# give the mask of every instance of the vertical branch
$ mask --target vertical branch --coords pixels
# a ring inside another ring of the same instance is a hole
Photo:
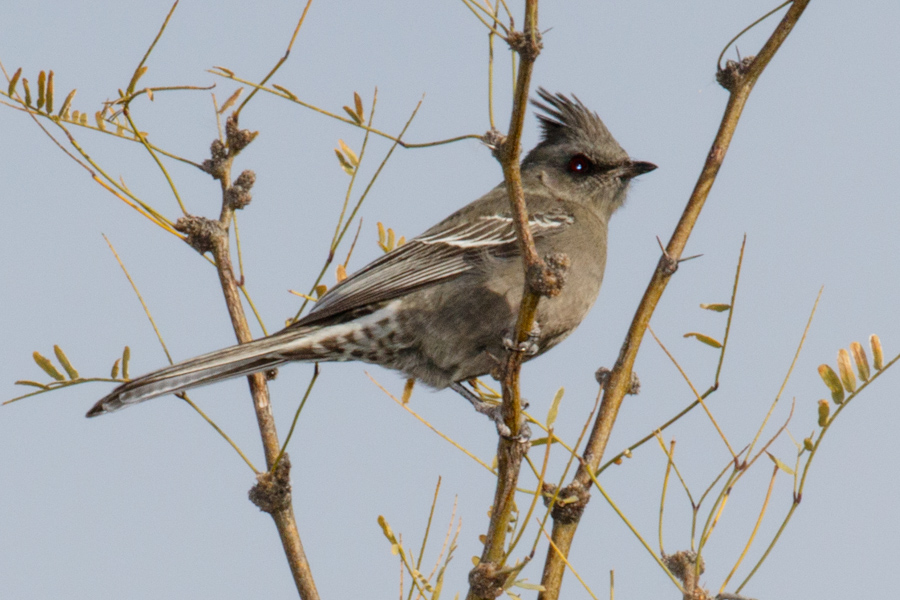
[[[631,384],[631,373],[639,347],[652,315],[671,277],[677,268],[677,264],[718,173],[749,95],[760,76],[803,13],[810,0],[795,0],[786,14],[756,57],[747,57],[739,63],[731,62],[717,73],[717,81],[731,92],[720,126],[698,180],[680,220],[653,275],[634,317],[615,365],[602,392],[603,399],[580,466],[570,487],[575,491],[583,491],[590,485],[591,473],[596,472],[605,451],[621,403]],[[558,598],[565,566],[562,556],[568,556],[578,523],[578,518],[564,521],[554,518],[552,538],[559,551],[548,551],[542,581],[545,591],[538,596],[542,600],[554,600]]]
[[[202,168],[220,182],[223,194],[222,209],[218,221],[192,216],[180,219],[174,227],[187,235],[186,241],[201,253],[208,251],[212,253],[232,325],[239,343],[247,343],[253,339],[241,301],[239,288],[230,256],[229,231],[235,211],[244,207],[252,200],[249,192],[256,176],[250,171],[244,171],[232,184],[231,169],[235,156],[255,138],[257,133],[239,129],[237,117],[233,115],[226,121],[226,143],[216,139],[211,146],[211,159],[204,161]],[[259,475],[257,483],[250,491],[250,498],[259,508],[272,516],[277,529],[300,596],[304,600],[318,600],[318,595],[299,535],[291,501],[290,462],[286,454],[279,461],[280,445],[271,408],[265,375],[260,372],[247,376],[263,445],[268,471]]]
[[[537,29],[537,0],[529,0],[526,4],[524,32],[510,32],[510,44],[519,54],[521,58],[514,95],[512,116],[508,133],[498,152],[517,234],[517,239],[525,273],[525,283],[516,326],[515,344],[526,341],[534,325],[538,302],[541,295],[541,277],[545,266],[537,253],[532,233],[528,225],[528,217],[521,177],[521,168],[519,159],[521,152],[521,139],[534,63],[541,49],[540,35]],[[519,394],[519,376],[524,357],[524,352],[512,351],[508,355],[502,377],[503,395],[503,418],[513,437],[518,436],[522,418],[521,400]]]
[[[514,341],[516,345],[526,341],[533,327],[539,298],[547,289],[545,267],[536,250],[533,237],[529,228],[520,168],[521,140],[534,63],[541,50],[540,34],[537,28],[538,6],[537,0],[527,0],[523,31],[511,31],[509,37],[510,46],[520,55],[510,126],[506,138],[497,145],[496,155],[501,164],[515,224],[520,252],[525,272],[525,284],[518,316]],[[480,562],[469,574],[470,589],[467,598],[495,598],[501,593],[510,571],[504,568],[506,537],[514,504],[515,491],[522,460],[529,446],[527,436],[522,435],[524,424],[519,387],[519,374],[525,357],[523,352],[511,350],[501,366],[503,394],[502,418],[510,434],[500,436],[497,449],[498,478],[488,531]]]

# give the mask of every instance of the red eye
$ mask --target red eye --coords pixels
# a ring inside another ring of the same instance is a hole
[[[589,170],[592,164],[589,158],[582,154],[576,154],[569,161],[567,168],[570,173],[581,174],[586,174]]]

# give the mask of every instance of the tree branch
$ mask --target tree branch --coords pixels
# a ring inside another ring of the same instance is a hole
[[[226,123],[226,144],[222,145],[218,140],[212,144],[212,159],[204,162],[204,169],[220,181],[223,193],[223,207],[218,221],[189,217],[179,220],[175,228],[188,234],[187,242],[201,251],[208,250],[212,252],[231,321],[239,344],[253,340],[240,298],[239,288],[232,265],[229,246],[229,229],[235,208],[240,208],[250,201],[249,188],[252,183],[252,174],[247,170],[237,181],[245,180],[242,203],[236,203],[231,178],[231,167],[234,158],[257,134],[238,128],[237,117],[233,115]],[[304,600],[319,600],[312,574],[299,535],[293,510],[289,474],[291,465],[286,454],[275,471],[271,471],[279,457],[280,445],[272,412],[265,375],[260,372],[247,376],[263,445],[268,471],[258,476],[258,481],[250,493],[251,500],[263,510],[271,515],[275,523],[300,596]]]
[[[546,267],[537,253],[529,225],[520,168],[521,139],[534,63],[541,50],[540,34],[537,28],[538,6],[537,0],[527,0],[523,32],[510,32],[509,44],[520,56],[511,121],[506,138],[500,143],[496,154],[501,164],[513,215],[525,274],[525,284],[517,321],[514,343],[515,347],[527,340],[534,325],[539,297],[546,293]],[[513,348],[500,368],[503,395],[502,412],[503,420],[510,433],[499,438],[497,454],[498,466],[498,480],[484,549],[479,563],[470,573],[468,599],[494,598],[500,595],[510,572],[505,567],[506,537],[514,504],[514,497],[522,460],[529,447],[527,437],[523,435],[524,423],[519,386],[519,374],[526,354]]]
[[[739,63],[731,62],[717,74],[717,80],[731,92],[720,126],[698,180],[680,220],[653,275],[634,317],[615,365],[603,390],[603,399],[580,466],[573,480],[573,486],[584,488],[590,485],[590,472],[595,472],[600,464],[622,401],[631,384],[631,373],[639,347],[652,315],[671,277],[718,173],[749,95],[760,76],[797,22],[810,0],[795,0],[782,20],[756,57],[747,57]],[[578,523],[554,520],[552,538],[559,551],[548,550],[542,581],[545,591],[539,595],[539,600],[554,600],[558,598],[565,566],[562,556],[568,556]]]

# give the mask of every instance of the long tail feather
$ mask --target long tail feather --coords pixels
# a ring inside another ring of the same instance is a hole
[[[216,351],[157,370],[122,384],[96,403],[87,413],[86,417],[93,417],[118,410],[126,406],[164,395],[274,368],[288,361],[319,360],[327,359],[311,349],[306,339],[316,327],[285,330],[268,337]]]

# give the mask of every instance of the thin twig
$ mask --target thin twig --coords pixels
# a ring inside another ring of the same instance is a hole
[[[439,430],[429,422],[414,411],[406,404],[385,388],[366,371],[366,376],[383,392],[400,406],[423,424],[433,431],[442,438],[461,451],[487,470],[493,474],[496,474],[493,468],[457,442]]]
[[[735,564],[723,582],[719,592],[721,594],[746,556],[758,531],[768,506],[774,486],[775,480],[779,470],[779,466],[775,465],[773,471],[762,508],[752,531],[743,550]]]
[[[415,149],[435,147],[441,145],[449,144],[468,139],[481,140],[482,136],[478,134],[465,134],[446,139],[430,142],[417,143],[405,142],[398,138],[375,128],[366,126],[346,117],[333,113],[301,100],[283,87],[275,85],[271,88],[240,78],[229,72],[223,71],[221,66],[217,68],[221,70],[209,70],[210,73],[274,95],[344,123],[367,131],[396,143],[401,147],[407,149]]]
[[[174,364],[173,360],[169,352],[160,332],[144,299],[117,252],[105,234],[101,234],[108,245],[116,260],[126,277],[141,304],[142,307],[167,358],[169,364]]]
[[[262,80],[259,85],[255,85],[253,90],[234,112],[235,116],[239,116],[242,110],[256,94],[259,89],[263,87],[268,80],[273,76],[288,59],[293,45],[303,24],[308,11],[313,0],[308,0],[293,33],[290,41],[284,54],[266,76]]]
[[[712,412],[703,400],[703,398],[679,363],[657,336],[648,323],[647,330],[674,365],[690,388],[695,397],[697,402],[701,405],[720,437],[723,441],[732,457],[735,459],[736,455],[727,437],[712,414]]]

